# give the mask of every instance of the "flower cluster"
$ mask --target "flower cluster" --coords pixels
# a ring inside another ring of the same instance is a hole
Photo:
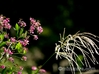
[[[1,31],[4,27],[6,29],[10,29],[11,27],[10,23],[8,22],[10,22],[9,18],[2,17],[4,16],[2,14],[0,17],[0,29]]]
[[[37,33],[41,34],[43,31],[43,29],[39,21],[37,21],[33,18],[30,18],[30,23],[31,25],[29,30],[30,34],[31,34],[35,37],[34,38],[36,41],[38,39],[37,35],[33,35],[34,33],[35,29],[37,32]]]
[[[19,59],[23,61],[27,61],[27,57],[25,55],[28,49],[26,46],[29,44],[29,37],[32,35],[32,36],[34,40],[37,40],[38,39],[38,36],[37,33],[40,34],[43,32],[43,28],[41,27],[41,24],[39,23],[39,21],[36,22],[36,20],[32,18],[30,18],[30,27],[28,31],[27,30],[25,31],[25,29],[24,29],[27,26],[26,23],[21,18],[18,23],[16,23],[14,27],[11,26],[9,22],[10,22],[10,19],[9,18],[7,18],[5,16],[2,15],[0,15],[0,68],[4,70],[4,69],[9,69],[9,70],[12,70],[10,71],[10,74],[16,74],[17,73],[17,74],[22,74],[23,67],[21,66],[20,65],[16,66],[17,65],[16,62],[14,61],[15,60],[14,57],[15,55],[13,55],[17,53],[17,54],[22,54],[22,57]],[[8,33],[8,30],[10,30],[12,27],[16,33],[16,35],[12,37],[10,37],[11,36],[10,33]],[[6,62],[9,62],[13,64],[13,67],[16,67],[13,69],[12,66],[7,65],[4,62],[5,59],[6,59]],[[5,70],[6,74],[9,74],[9,71]],[[16,70],[15,68],[17,68],[17,71],[15,71]],[[34,30],[37,30],[34,32]],[[35,33],[37,31],[37,33]],[[2,73],[3,73],[3,70]],[[7,30],[6,29],[7,29]],[[15,69],[15,70],[14,69]]]

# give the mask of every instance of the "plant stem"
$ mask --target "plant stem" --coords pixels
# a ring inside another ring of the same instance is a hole
[[[53,53],[44,63],[43,65],[39,66],[37,72],[33,74],[37,74],[42,67],[50,60],[55,53]]]
[[[52,57],[55,53],[53,53],[44,63],[41,67],[45,65]]]

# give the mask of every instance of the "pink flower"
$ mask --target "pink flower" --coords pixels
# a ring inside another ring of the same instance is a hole
[[[37,67],[33,66],[32,65],[32,70],[37,70]]]
[[[4,46],[3,48],[5,53],[9,52],[8,51]]]
[[[34,34],[35,27],[32,25],[30,26],[30,30],[29,30],[31,34]]]
[[[4,65],[0,65],[0,68],[5,69],[5,66]]]
[[[37,31],[40,35],[43,31],[43,28],[40,26],[37,27]]]
[[[7,29],[10,29],[11,27],[12,26],[8,23],[10,22],[9,18],[7,18],[3,20],[2,23],[3,27]]]
[[[38,38],[38,36],[36,35],[32,35],[34,36],[34,40],[37,40]]]
[[[11,55],[14,53],[9,49],[6,49],[5,47],[3,48],[5,53]]]
[[[23,46],[27,46],[25,45],[29,44],[29,40],[27,39],[22,40],[24,41],[20,40],[19,41]]]
[[[42,73],[46,73],[46,71],[47,70],[43,69],[38,70]]]
[[[30,30],[29,30],[31,34],[34,34],[34,30],[37,29],[37,31],[39,34],[43,32],[43,28],[41,26],[40,22],[35,20],[34,18],[30,18],[30,24],[31,22]]]
[[[35,19],[30,17],[30,21],[32,25],[33,24],[37,22],[36,21]]]
[[[25,39],[24,39],[23,43],[24,41],[23,45],[26,46],[28,43],[29,45],[29,40]]]
[[[11,42],[15,42],[16,41],[15,37],[12,37],[10,38]]]
[[[11,55],[14,53],[9,49],[8,48],[8,53]]]
[[[38,20],[35,24],[34,22],[35,27],[37,27],[41,25],[39,21]]]
[[[5,34],[4,37],[8,39],[9,38],[9,34]]]
[[[17,74],[21,74],[23,73],[19,71]]]
[[[21,18],[18,23],[21,27],[25,27],[26,25],[27,24],[23,21],[22,20]]]
[[[11,57],[9,57],[8,60],[12,62],[15,60]]]
[[[26,56],[22,56],[21,60],[22,60],[26,61],[27,59],[27,57]]]
[[[22,65],[21,67],[20,65],[19,67],[22,72],[23,68]]]

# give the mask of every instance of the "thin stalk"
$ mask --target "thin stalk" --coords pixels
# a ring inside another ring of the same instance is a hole
[[[41,67],[40,65],[36,73],[34,74],[37,74],[40,69],[50,60],[55,53],[53,53],[44,63]]]
[[[55,53],[53,53],[45,62],[41,67],[45,65],[52,57]]]

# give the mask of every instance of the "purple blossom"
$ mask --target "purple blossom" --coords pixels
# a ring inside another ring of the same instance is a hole
[[[35,19],[30,17],[30,21],[32,25],[33,24],[37,22],[36,21]]]
[[[12,62],[15,60],[11,57],[9,57],[8,60]]]
[[[37,22],[33,24],[37,27],[41,25],[39,21],[38,20]]]
[[[35,26],[33,27],[38,27],[40,24],[40,22],[35,20],[34,18],[30,18],[30,21],[31,25]]]
[[[24,45],[25,47],[28,43],[29,45],[29,40],[25,39],[24,40]]]
[[[19,41],[23,46],[27,46],[25,45],[29,44],[29,40],[25,39],[23,40],[19,40]]]
[[[34,34],[34,30],[37,29],[37,31],[39,34],[43,32],[43,28],[39,25],[41,25],[39,21],[37,21],[33,18],[30,18],[30,24],[31,22],[30,30],[29,30],[31,34]]]
[[[22,72],[23,68],[22,65],[21,67],[20,65],[19,67]]]
[[[27,59],[27,57],[26,56],[22,56],[21,60],[22,60],[26,61]]]
[[[5,29],[10,29],[11,27],[12,26],[8,23],[10,22],[9,18],[6,18],[2,15],[0,15],[0,29],[7,28]]]
[[[35,37],[32,39],[37,40],[38,38],[38,36],[36,35],[32,35]]]
[[[8,54],[11,55],[14,53],[9,49],[8,50]]]
[[[46,71],[47,70],[43,69],[38,70],[42,73],[46,73]]]
[[[21,27],[25,27],[26,25],[27,24],[23,21],[22,20],[21,18],[18,23]]]
[[[32,70],[37,70],[37,67],[33,66],[32,65]]]
[[[9,18],[7,18],[3,20],[2,23],[3,27],[7,29],[10,29],[11,27],[12,26],[8,23],[10,22]]]
[[[0,65],[0,68],[5,69],[5,66],[4,65]]]
[[[5,24],[4,28],[9,29],[11,29],[11,25],[8,23],[9,24]]]
[[[8,51],[4,46],[3,48],[5,53],[9,52]]]
[[[29,30],[31,34],[34,34],[35,27],[32,25],[30,26],[30,30]]]
[[[9,33],[8,35],[7,33],[3,36],[8,39],[9,37]]]
[[[40,26],[37,27],[37,31],[40,35],[43,31],[43,28]]]
[[[11,55],[14,53],[9,49],[6,49],[5,47],[3,48],[5,53]]]
[[[10,38],[11,42],[15,42],[16,41],[15,37],[12,37]]]
[[[19,71],[17,74],[21,74],[23,73]]]

